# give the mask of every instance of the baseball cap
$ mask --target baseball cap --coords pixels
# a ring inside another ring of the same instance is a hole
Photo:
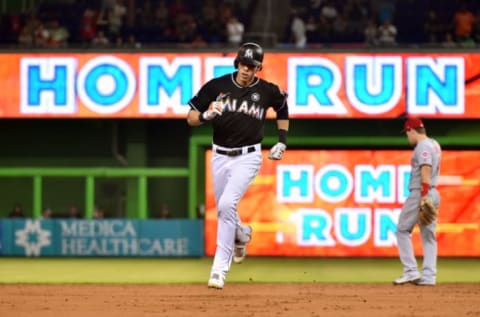
[[[413,118],[411,118],[407,120],[404,125],[404,130],[403,128],[402,132],[405,132],[411,129],[420,128],[424,128],[424,126],[423,122],[419,119]]]

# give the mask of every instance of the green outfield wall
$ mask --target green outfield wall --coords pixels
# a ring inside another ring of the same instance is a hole
[[[181,119],[158,120],[152,119],[139,120],[26,119],[22,120],[1,120],[2,127],[0,155],[0,216],[6,217],[15,202],[20,202],[28,216],[39,217],[43,208],[50,207],[58,215],[64,215],[71,204],[77,205],[86,218],[92,217],[93,208],[98,205],[105,209],[106,217],[157,218],[163,205],[168,206],[172,217],[185,218],[196,218],[204,197],[204,150],[211,145],[211,130],[208,125],[192,129]],[[359,148],[408,148],[405,137],[400,132],[403,123],[402,119],[324,119],[320,120],[296,119],[291,121],[291,131],[289,137],[289,148],[342,149]],[[429,134],[439,140],[446,149],[480,149],[480,120],[458,120],[432,119],[424,120]],[[265,131],[265,148],[276,142],[275,125],[273,120],[267,123]]]

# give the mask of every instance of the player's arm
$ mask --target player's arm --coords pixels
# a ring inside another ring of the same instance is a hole
[[[289,128],[289,117],[288,106],[286,102],[287,101],[285,101],[283,106],[276,112],[277,126],[279,138],[279,142],[284,144],[287,145],[287,136]]]
[[[425,196],[427,195],[431,185],[431,177],[432,169],[431,165],[430,165],[425,164],[420,167],[421,185],[421,196]]]
[[[210,81],[203,86],[200,90],[189,102],[190,110],[187,115],[186,119],[188,126],[197,126],[201,125],[206,122],[212,120],[218,116],[222,115],[225,107],[225,101],[220,101],[214,99],[218,97],[218,92],[214,87],[214,82]]]
[[[225,100],[216,100],[211,102],[207,110],[202,112],[193,107],[192,107],[187,115],[187,123],[191,126],[198,126],[208,121],[210,121],[223,114],[224,111],[227,104]]]
[[[268,158],[274,160],[280,160],[285,152],[287,145],[287,138],[289,127],[289,119],[288,106],[286,102],[284,102],[283,107],[277,110],[277,120],[278,138],[278,142],[271,148]]]
[[[198,126],[202,124],[204,123],[202,122],[200,117],[202,114],[202,113],[195,109],[190,109],[190,110],[187,115],[187,122],[189,126]]]

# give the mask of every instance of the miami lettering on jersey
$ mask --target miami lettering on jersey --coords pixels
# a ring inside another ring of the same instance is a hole
[[[233,112],[237,112],[242,113],[262,121],[263,118],[265,109],[255,104],[254,102],[250,103],[248,101],[244,100],[240,102],[236,99],[232,99],[229,103],[227,110]],[[255,95],[256,94],[252,94],[252,99],[254,98],[253,95]]]

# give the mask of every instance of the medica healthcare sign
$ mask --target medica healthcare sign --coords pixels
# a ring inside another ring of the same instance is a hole
[[[93,53],[28,53],[0,54],[0,83],[2,90],[0,97],[0,118],[160,118],[183,118],[189,109],[188,101],[206,81],[233,71],[234,53],[197,53],[176,52],[172,53],[121,53],[117,54]],[[266,52],[264,67],[259,76],[276,83],[289,94],[288,100],[292,118],[394,118],[406,113],[415,116],[438,118],[480,118],[480,53],[461,53],[455,54],[435,53],[284,53]]]
[[[396,227],[401,209],[409,193],[410,164],[411,150],[288,150],[281,161],[273,161],[265,159],[258,175],[239,204],[238,209],[241,220],[253,227],[253,237],[248,249],[249,255],[289,256],[398,256],[396,240]],[[480,151],[446,151],[442,153],[441,176],[437,185],[441,200],[437,228],[438,252],[439,256],[480,256],[480,168]],[[215,250],[217,218],[210,167],[211,151],[206,152],[206,214],[205,221],[206,255],[213,255]],[[417,225],[412,232],[415,254],[422,254],[419,229]],[[268,153],[264,151],[263,156],[267,157]]]

